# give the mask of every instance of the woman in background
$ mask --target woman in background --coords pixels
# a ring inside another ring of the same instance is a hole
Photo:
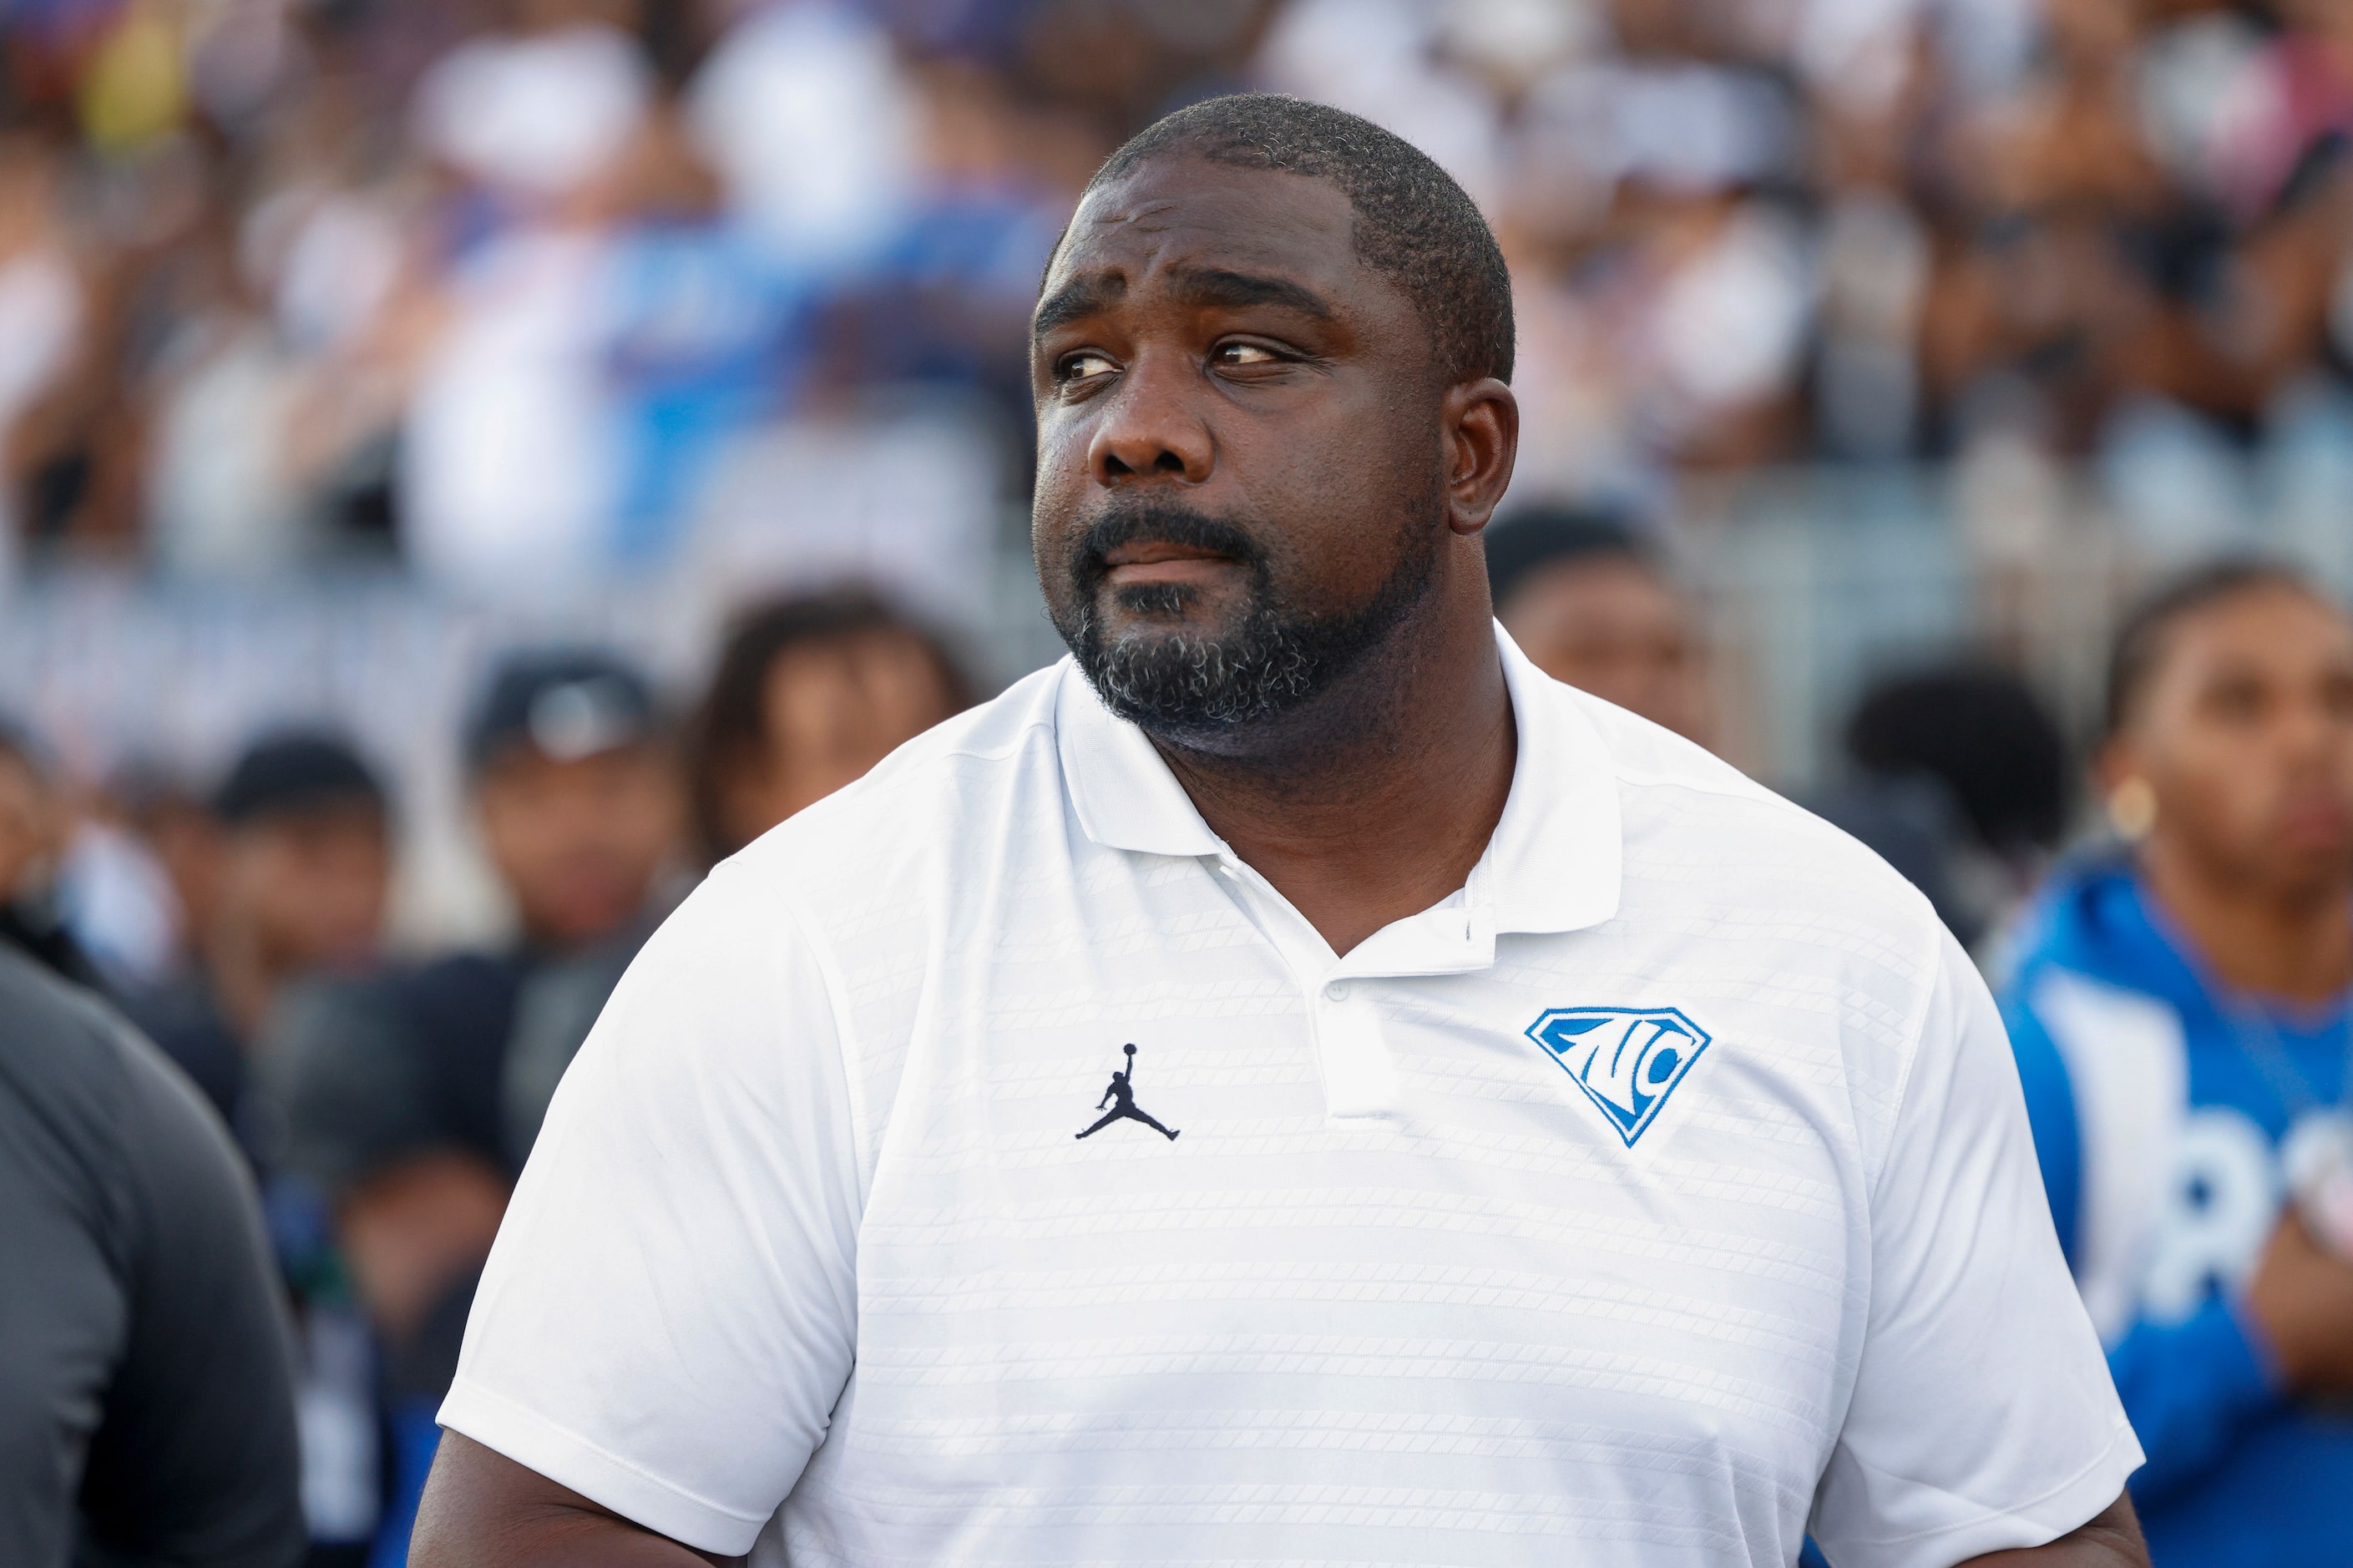
[[[787,817],[861,776],[899,745],[972,704],[973,689],[940,639],[861,589],[783,598],[753,610],[739,619],[723,649],[690,739],[689,771],[697,827],[711,863],[726,858]]]
[[[2148,1462],[2130,1483],[2156,1568],[2230,1568],[2353,1561],[2353,1124],[2347,1114],[2353,1000],[2353,620],[2314,584],[2277,564],[2235,561],[2206,567],[2168,586],[2126,619],[2116,644],[2097,778],[2123,847],[2063,871],[2042,896],[2023,938],[2005,1007],[2056,1225]]]

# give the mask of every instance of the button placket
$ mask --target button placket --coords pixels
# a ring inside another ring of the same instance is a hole
[[[1249,920],[1275,950],[1301,988],[1314,1047],[1324,1084],[1327,1116],[1360,1119],[1392,1115],[1396,1107],[1396,1079],[1380,1019],[1362,977],[1333,975],[1341,962],[1309,923],[1253,869],[1224,854],[1214,864],[1229,882]]]

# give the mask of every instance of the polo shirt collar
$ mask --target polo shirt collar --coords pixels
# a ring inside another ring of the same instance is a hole
[[[1061,766],[1080,826],[1091,839],[1108,847],[1147,854],[1183,857],[1222,854],[1226,847],[1205,821],[1162,757],[1139,728],[1110,714],[1071,657],[1064,656],[1056,701],[1056,737]]]
[[[1493,933],[1567,931],[1599,924],[1618,910],[1621,861],[1620,823],[1615,766],[1606,742],[1573,691],[1541,674],[1498,624],[1494,628],[1516,726],[1517,753],[1512,787],[1499,824],[1466,886],[1472,922]],[[1079,826],[1095,842],[1122,850],[1174,857],[1217,856],[1228,851],[1140,729],[1110,714],[1074,663],[1065,657],[1056,700],[1056,742]]]
[[[1620,906],[1623,831],[1615,760],[1579,693],[1539,671],[1498,623],[1495,631],[1515,719],[1517,751],[1514,779],[1502,817],[1469,881],[1472,903],[1491,909],[1497,932],[1557,932],[1584,929],[1612,919]]]

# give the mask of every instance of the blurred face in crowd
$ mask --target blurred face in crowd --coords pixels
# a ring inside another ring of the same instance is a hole
[[[391,867],[388,826],[382,809],[372,803],[355,801],[269,813],[226,830],[221,840],[218,868],[218,910],[225,926],[239,927],[273,964],[290,971],[355,965],[372,953],[384,924]]]
[[[515,900],[524,931],[533,941],[559,949],[590,942],[617,930],[638,912],[678,842],[681,817],[681,792],[671,758],[663,747],[641,742],[572,760],[557,760],[529,747],[516,745],[489,763],[478,782],[478,801],[490,858]]]
[[[1704,669],[1687,603],[1644,563],[1627,555],[1605,554],[1560,562],[1528,572],[1497,607],[1498,618],[1534,663],[1555,678],[1704,744],[1708,727]]]
[[[956,705],[945,673],[932,650],[913,636],[893,629],[878,629],[787,646],[772,661],[763,681],[761,742],[757,753],[740,760],[720,781],[720,808],[732,840],[746,844],[809,805],[860,777],[898,746],[953,714]]]
[[[34,768],[12,752],[0,749],[0,904],[32,891],[32,880],[59,849],[63,828],[61,809],[55,794]]]
[[[2102,783],[2110,791],[2134,776],[2147,781],[2156,795],[2157,816],[2144,852],[2178,856],[2212,884],[2273,898],[2343,898],[2353,880],[2353,626],[2338,610],[2294,587],[2263,584],[2185,614],[2166,631],[2158,658],[2102,760]]]
[[[1447,538],[1440,447],[1430,415],[1441,396],[1427,332],[1405,294],[1355,257],[1349,200],[1330,182],[1173,154],[1151,161],[1085,197],[1049,271],[1033,329],[1032,377],[1040,445],[1032,531],[1043,591],[1056,626],[1112,710],[1160,735],[1208,750],[1240,726],[1301,704],[1380,642],[1428,592]]]

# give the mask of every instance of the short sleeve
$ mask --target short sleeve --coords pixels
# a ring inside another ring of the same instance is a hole
[[[822,962],[795,918],[734,864],[721,867],[663,925],[631,965],[556,1092],[488,1263],[441,1424],[649,1529],[707,1552],[744,1553],[797,1480],[824,1433],[852,1363],[860,1170],[840,1037]]]
[[[2038,1171],[2017,1071],[1993,1002],[1966,956],[1947,937],[1886,1159],[1873,1190],[1870,1302],[1866,1337],[1847,1415],[1818,1494],[1812,1529],[1831,1563],[1885,1568],[1941,1568],[1989,1552],[2042,1545],[2083,1525],[2112,1504],[2142,1458],[2059,1247]]]

